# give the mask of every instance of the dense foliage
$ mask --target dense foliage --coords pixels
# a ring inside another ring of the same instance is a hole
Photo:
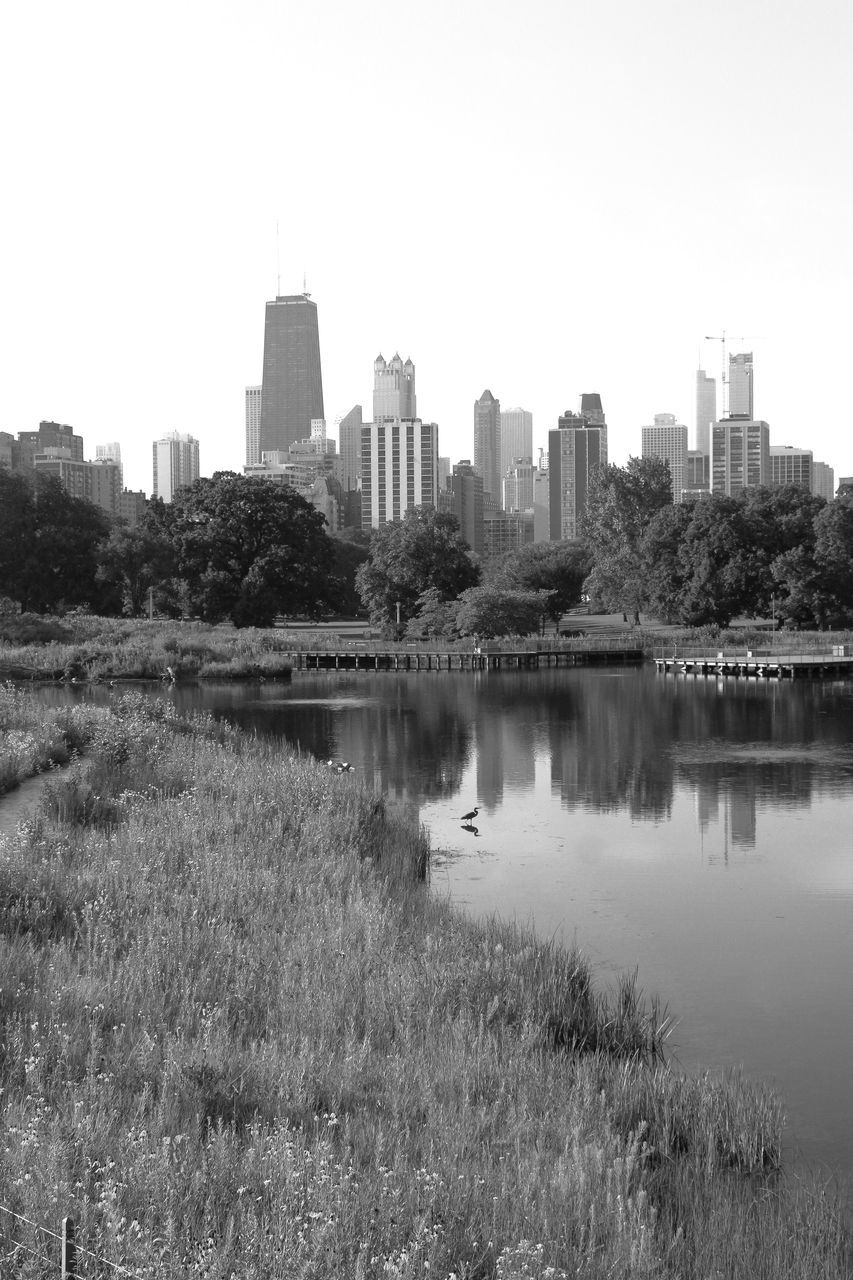
[[[36,474],[32,479],[0,468],[0,594],[18,602],[24,611],[45,612],[61,611],[83,605],[100,605],[102,592],[96,577],[98,564],[98,546],[106,537],[110,528],[108,517],[97,507],[68,493],[55,478]]]
[[[402,631],[418,610],[418,602],[423,593],[433,590],[439,600],[454,600],[465,590],[479,583],[480,571],[459,531],[458,521],[454,516],[437,512],[428,506],[408,509],[402,520],[389,522],[373,532],[367,559],[355,575],[357,588],[372,625],[387,635],[396,634],[399,608],[399,626]]]
[[[584,522],[584,532],[592,563],[586,589],[590,596],[606,608],[634,612],[645,605],[641,543],[644,533],[657,513],[672,509],[672,484],[668,463],[660,458],[631,458],[624,469],[611,464],[599,469],[591,485]]]
[[[359,545],[333,542],[326,534],[324,517],[295,491],[231,473],[219,473],[178,491],[171,505],[153,499],[141,524],[133,529],[116,523],[90,502],[70,496],[57,481],[0,471],[0,594],[35,612],[61,612],[85,605],[99,612],[139,616],[150,600],[158,612],[174,616],[190,613],[212,623],[229,617],[236,625],[270,625],[278,613],[315,614],[341,605],[344,584],[349,582],[348,599],[353,603],[355,567],[367,554]]]
[[[488,583],[493,587],[516,592],[539,593],[540,611],[558,627],[561,616],[580,602],[586,578],[590,570],[590,557],[585,545],[567,541],[532,543],[508,554],[489,567],[487,574]],[[514,630],[513,626],[507,626],[506,631]]]

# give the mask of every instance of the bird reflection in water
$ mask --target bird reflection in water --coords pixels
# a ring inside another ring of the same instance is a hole
[[[479,832],[478,827],[471,823],[463,823],[461,829],[467,831],[475,836],[479,836]]]

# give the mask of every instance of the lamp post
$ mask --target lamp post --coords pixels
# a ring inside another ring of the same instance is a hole
[[[396,623],[398,631],[399,631],[401,619],[401,601],[397,600],[396,602]]]

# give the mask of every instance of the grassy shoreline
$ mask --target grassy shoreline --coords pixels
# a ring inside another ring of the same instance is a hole
[[[780,1169],[782,1109],[769,1090],[738,1077],[688,1079],[662,1060],[667,1015],[625,979],[610,993],[596,989],[584,958],[501,922],[472,923],[428,892],[426,835],[394,818],[354,779],[204,718],[180,719],[171,705],[131,695],[65,712],[90,763],[51,781],[41,814],[0,845],[0,1094],[6,1136],[0,1156],[0,1204],[51,1229],[70,1212],[87,1248],[145,1280],[197,1277],[475,1278],[661,1276],[839,1277],[849,1275],[840,1209],[827,1194],[796,1187]],[[15,1247],[44,1249],[44,1239],[25,1224],[0,1223],[0,1273],[31,1276]],[[46,714],[18,690],[0,694],[6,736]]]

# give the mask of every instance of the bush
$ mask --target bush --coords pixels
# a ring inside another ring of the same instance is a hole
[[[14,645],[33,643],[68,642],[73,639],[73,631],[67,626],[52,618],[30,613],[17,614],[0,613],[0,641]]]

